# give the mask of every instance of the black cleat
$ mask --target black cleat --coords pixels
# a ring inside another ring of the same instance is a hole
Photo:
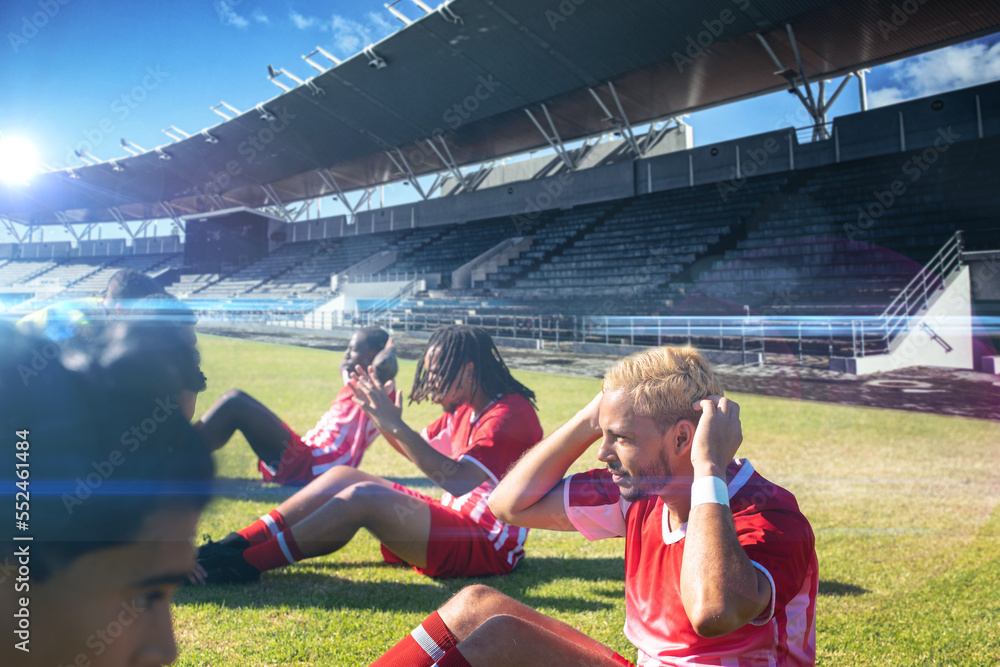
[[[199,556],[198,563],[206,571],[204,584],[225,584],[257,582],[260,578],[261,572],[243,558],[242,551],[233,550],[226,553],[220,553],[209,558],[203,558]]]
[[[198,561],[209,560],[233,553],[241,553],[252,545],[246,538],[234,532],[229,534],[218,542],[214,542],[210,539],[198,549]]]
[[[206,571],[204,582],[197,582],[194,578],[190,579],[190,583],[219,584],[253,582],[258,581],[261,573],[244,559],[242,555],[245,550],[250,547],[250,542],[237,533],[231,533],[216,543],[209,539],[207,543],[198,548],[197,564]]]

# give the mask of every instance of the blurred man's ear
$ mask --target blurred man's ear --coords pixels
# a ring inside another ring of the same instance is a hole
[[[372,362],[376,370],[376,375],[380,382],[384,383],[394,378],[398,371],[398,363],[392,338],[390,337],[386,343],[385,347],[376,355]]]

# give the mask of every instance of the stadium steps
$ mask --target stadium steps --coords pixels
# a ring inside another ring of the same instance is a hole
[[[481,286],[494,289],[502,296],[503,288],[511,286],[518,289],[525,287],[521,283],[526,280],[531,280],[532,276],[557,259],[622,211],[630,200],[617,200],[619,201],[577,207],[554,215],[550,220],[540,220],[533,224],[534,240],[531,248],[509,264],[507,271],[490,274]]]
[[[20,277],[10,284],[14,285],[23,285],[55,269],[59,266],[59,262],[54,260],[48,260],[43,266],[34,271]]]
[[[318,251],[298,261],[293,261],[284,266],[279,270],[265,277],[252,286],[245,290],[242,294],[249,295],[264,286],[277,280],[282,276],[286,275],[295,269],[300,268],[308,262],[316,261],[317,257],[324,255],[330,255],[331,246],[321,246]],[[339,244],[333,247],[339,247]]]
[[[65,285],[65,289],[60,292],[57,296],[61,298],[68,293],[79,291],[87,291],[88,293],[92,290],[82,288],[81,285],[89,284],[89,279],[93,278],[110,268],[116,267],[127,258],[125,255],[99,265],[92,270],[69,282]]]
[[[869,224],[859,225],[859,209],[866,209],[904,173],[900,170],[909,156],[901,154],[814,168],[797,173],[798,186],[760,215],[758,220],[733,246],[705,266],[680,291],[682,297],[694,297],[683,304],[686,314],[741,314],[744,306],[764,314],[814,315],[835,314],[878,314],[956,229],[981,229],[996,225],[995,211],[1000,207],[1000,195],[992,177],[995,151],[1000,142],[989,140],[954,146],[936,165],[921,174],[918,186],[908,187]]]

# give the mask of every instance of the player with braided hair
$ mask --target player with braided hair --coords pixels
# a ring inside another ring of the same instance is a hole
[[[363,527],[380,541],[385,561],[408,564],[431,577],[485,576],[510,573],[523,556],[528,529],[513,527],[497,519],[486,504],[490,494],[513,463],[543,436],[533,405],[534,393],[512,377],[488,333],[476,327],[454,326],[434,332],[418,365],[410,400],[429,400],[442,406],[445,413],[419,433],[402,421],[402,395],[392,400],[372,367],[356,367],[350,383],[355,401],[394,448],[413,462],[444,493],[439,501],[387,480],[346,466],[333,467],[269,513],[237,533],[202,547],[191,579],[201,583],[256,581],[261,572],[339,550]]]

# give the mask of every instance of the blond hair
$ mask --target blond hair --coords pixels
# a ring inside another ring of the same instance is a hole
[[[651,348],[628,356],[615,363],[608,371],[603,381],[603,392],[608,393],[622,390],[633,402],[635,414],[654,419],[664,431],[683,419],[688,419],[697,424],[701,413],[691,408],[694,403],[712,394],[723,395],[722,383],[717,379],[708,361],[693,346],[677,347],[664,346]]]

